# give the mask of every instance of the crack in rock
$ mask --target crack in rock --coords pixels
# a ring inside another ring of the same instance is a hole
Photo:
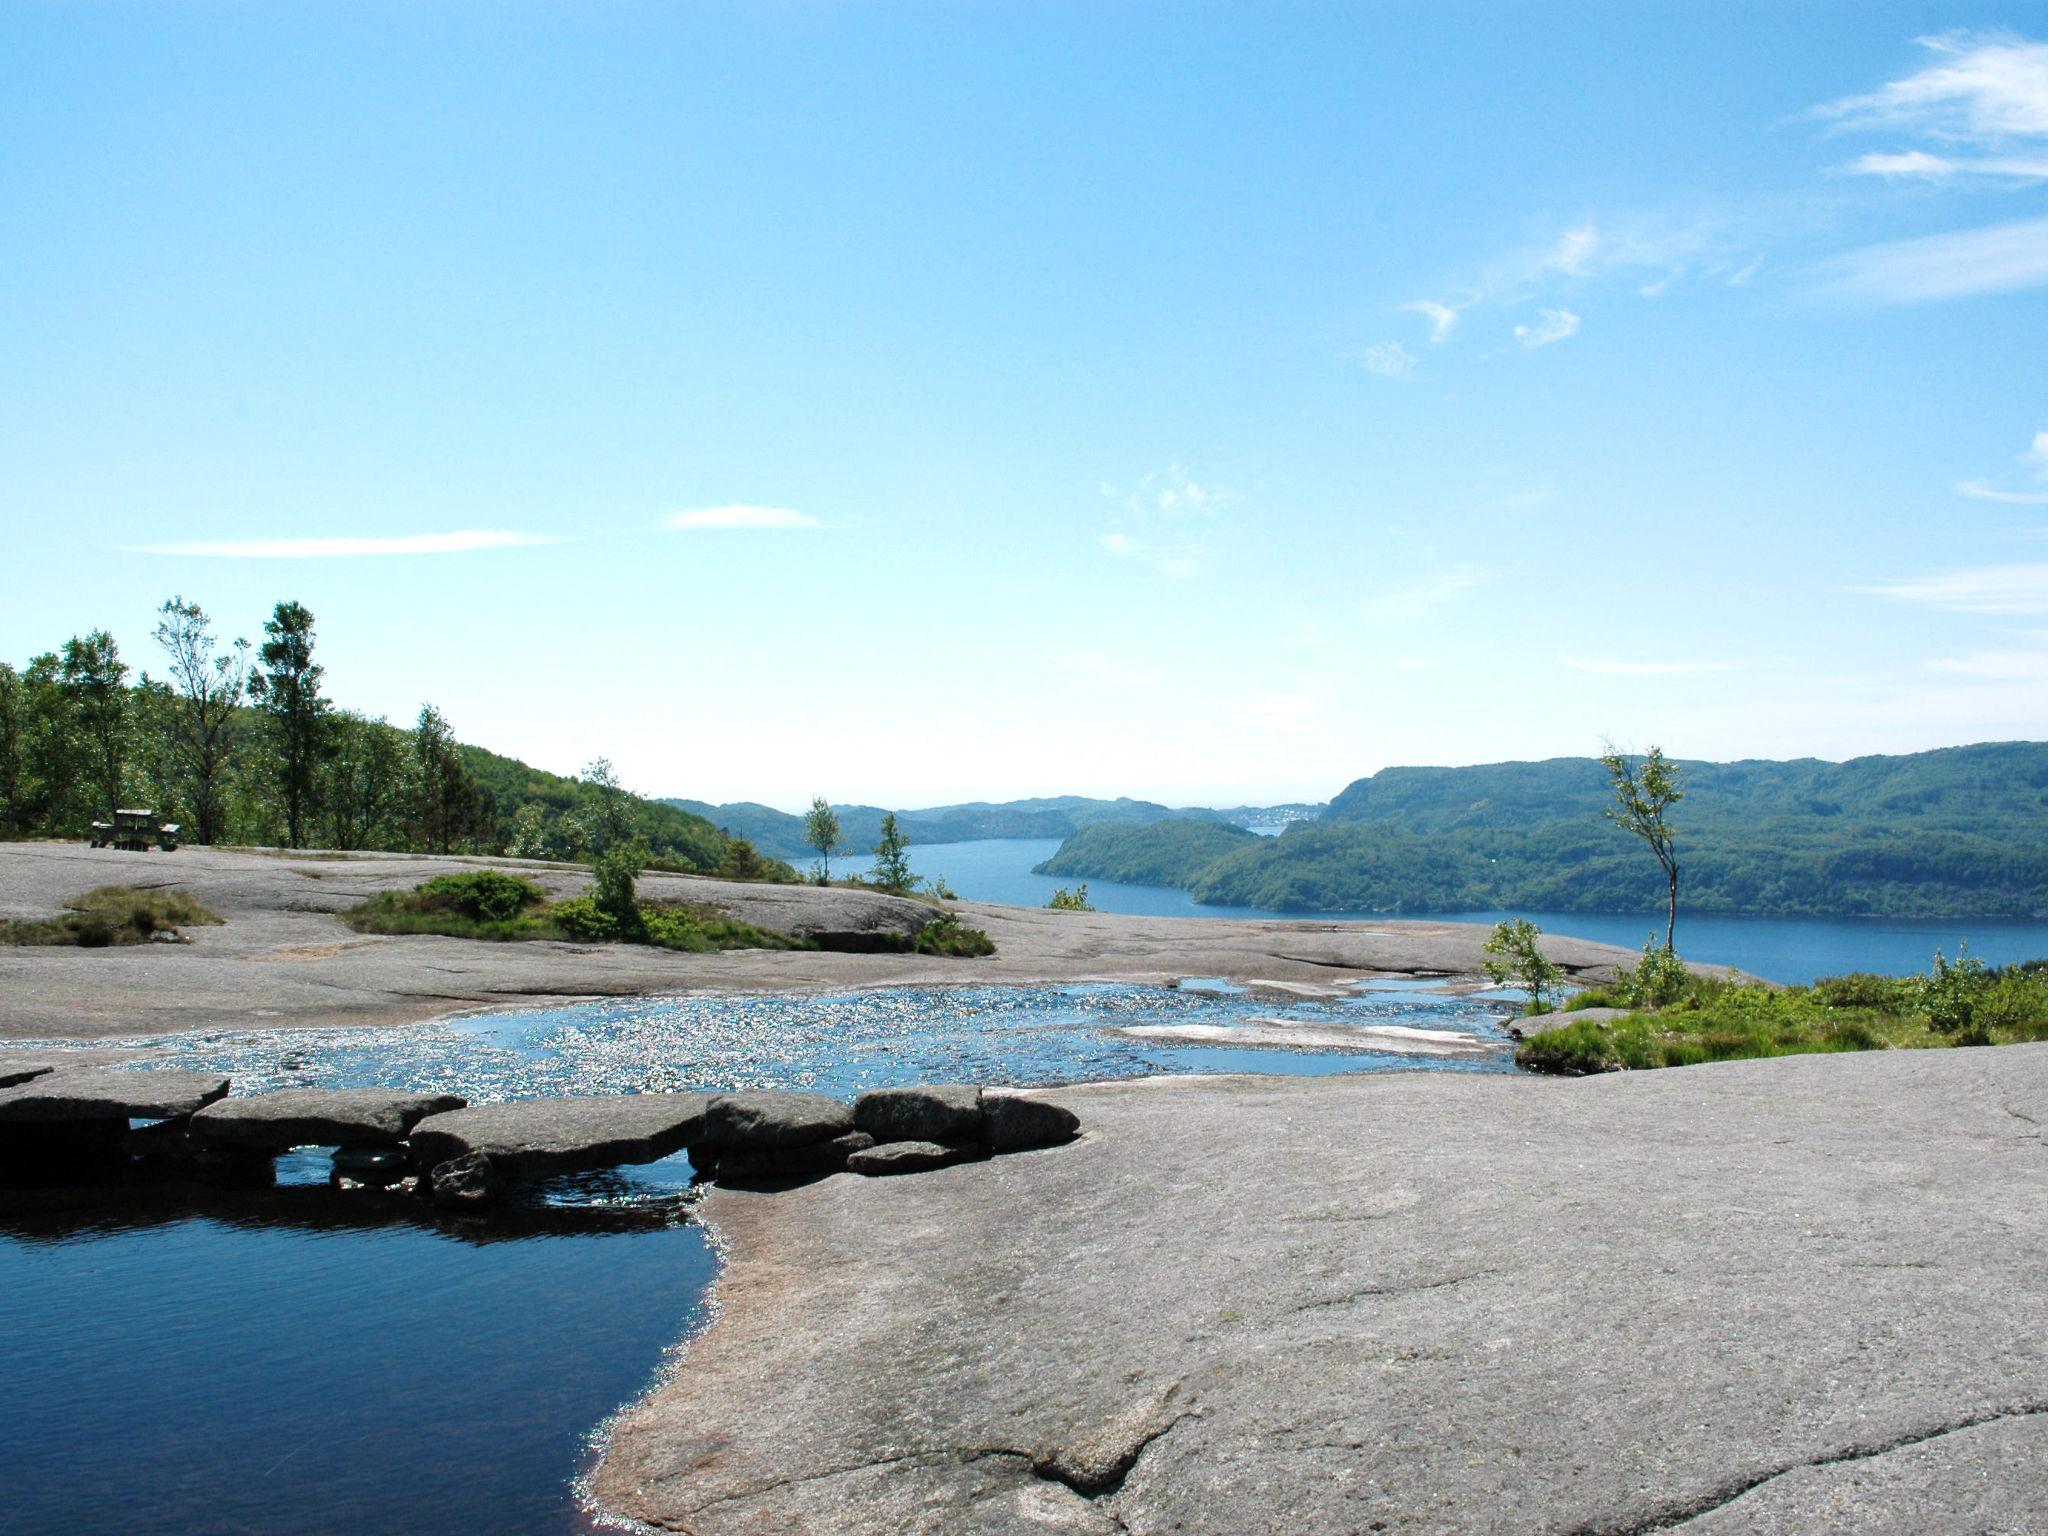
[[[1342,1305],[1377,1297],[1388,1297],[1454,1287],[1475,1279],[1487,1277],[1498,1272],[1491,1269],[1483,1269],[1440,1279],[1385,1286],[1369,1286],[1335,1296],[1313,1299],[1296,1304],[1291,1310],[1297,1313]]]
[[[1561,1536],[1653,1536],[1659,1532],[1675,1530],[1733,1503],[1775,1480],[1802,1469],[1827,1467],[1873,1459],[1983,1425],[2048,1415],[2048,1399],[1968,1416],[1929,1428],[1909,1431],[1883,1442],[1854,1444],[1839,1450],[1789,1462],[1761,1472],[1728,1481],[1693,1498],[1667,1503],[1636,1517],[1615,1522],[1593,1521],[1569,1528]]]

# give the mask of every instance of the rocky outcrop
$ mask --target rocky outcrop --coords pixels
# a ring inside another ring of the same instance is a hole
[[[443,1162],[433,1168],[430,1177],[430,1194],[437,1205],[456,1208],[482,1206],[495,1201],[502,1194],[503,1182],[491,1159],[482,1153],[468,1152]]]
[[[720,1094],[711,1100],[702,1133],[691,1142],[721,1150],[786,1148],[803,1146],[844,1135],[856,1129],[852,1107],[819,1094],[768,1090]]]
[[[861,1094],[854,1104],[854,1124],[879,1142],[928,1141],[978,1137],[983,1123],[982,1092],[978,1088],[963,1086],[910,1086],[875,1090]]]
[[[409,1137],[416,1165],[429,1169],[472,1152],[484,1154],[500,1174],[513,1180],[655,1161],[702,1141],[710,1098],[700,1093],[538,1099],[472,1107],[422,1119]]]
[[[202,1072],[138,1070],[103,1067],[49,1072],[0,1091],[0,1124],[157,1120],[186,1116],[227,1095],[229,1084],[227,1078]]]
[[[299,1146],[354,1146],[394,1144],[403,1140],[423,1118],[463,1109],[468,1100],[453,1094],[425,1094],[373,1088],[348,1089],[297,1089],[222,1099],[194,1113],[188,1131],[195,1141],[280,1151]]]
[[[982,1142],[995,1154],[1060,1145],[1078,1135],[1079,1119],[1072,1111],[1046,1100],[1015,1094],[987,1094],[982,1098]]]

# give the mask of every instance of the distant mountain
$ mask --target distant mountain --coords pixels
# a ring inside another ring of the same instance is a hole
[[[1611,792],[1597,758],[1569,758],[1457,768],[1393,767],[1347,786],[1317,821],[1288,827],[1280,836],[1227,844],[1194,840],[1171,828],[1081,828],[1043,868],[1047,873],[1178,886],[1202,901],[1291,911],[1406,912],[1512,909],[1585,912],[1652,911],[1662,902],[1661,877],[1646,850],[1603,818]],[[1682,764],[1686,798],[1672,811],[1683,873],[1681,910],[1757,915],[2048,916],[2048,744],[2017,741],[1831,763],[1813,759]]]
[[[1175,808],[1140,800],[1060,796],[997,803],[978,802],[896,811],[900,828],[913,843],[925,844],[1010,838],[1065,839],[1081,828],[1098,824],[1143,825],[1172,820],[1271,828],[1320,813],[1322,807],[1305,804],[1230,809]],[[816,858],[804,840],[802,816],[747,801],[724,805],[674,798],[660,802],[703,819],[737,837],[746,837],[765,853],[792,861]],[[866,854],[879,840],[883,808],[859,805],[835,805],[847,853]]]

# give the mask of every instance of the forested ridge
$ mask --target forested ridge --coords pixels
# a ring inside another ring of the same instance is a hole
[[[313,615],[297,603],[279,603],[263,626],[260,644],[223,640],[199,605],[175,597],[159,609],[155,653],[136,669],[105,630],[92,630],[17,666],[0,661],[0,836],[81,837],[119,806],[150,807],[192,843],[499,854],[569,860],[588,858],[603,842],[630,840],[661,866],[758,878],[793,878],[793,872],[685,811],[625,792],[600,755],[577,777],[559,775],[457,740],[449,723],[428,703],[408,727],[348,709],[333,697],[317,653]]]
[[[1579,912],[1640,912],[1661,904],[1661,875],[1637,844],[1604,819],[1610,784],[1598,758],[1569,758],[1457,768],[1392,768],[1353,783],[1335,798],[1321,820],[1291,826],[1279,838],[1245,838],[1226,846],[1171,827],[1092,827],[1079,830],[1041,870],[1051,874],[1180,886],[1200,901],[1294,911],[1415,913],[1504,909]],[[2011,741],[1833,763],[1816,760],[1681,763],[1686,796],[1674,812],[1686,910],[1756,915],[2031,916],[2048,914],[2048,744]]]

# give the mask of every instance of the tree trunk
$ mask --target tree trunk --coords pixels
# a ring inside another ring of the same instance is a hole
[[[1675,928],[1676,902],[1679,878],[1677,866],[1673,865],[1668,867],[1669,897],[1667,927],[1667,953],[1675,953]]]

